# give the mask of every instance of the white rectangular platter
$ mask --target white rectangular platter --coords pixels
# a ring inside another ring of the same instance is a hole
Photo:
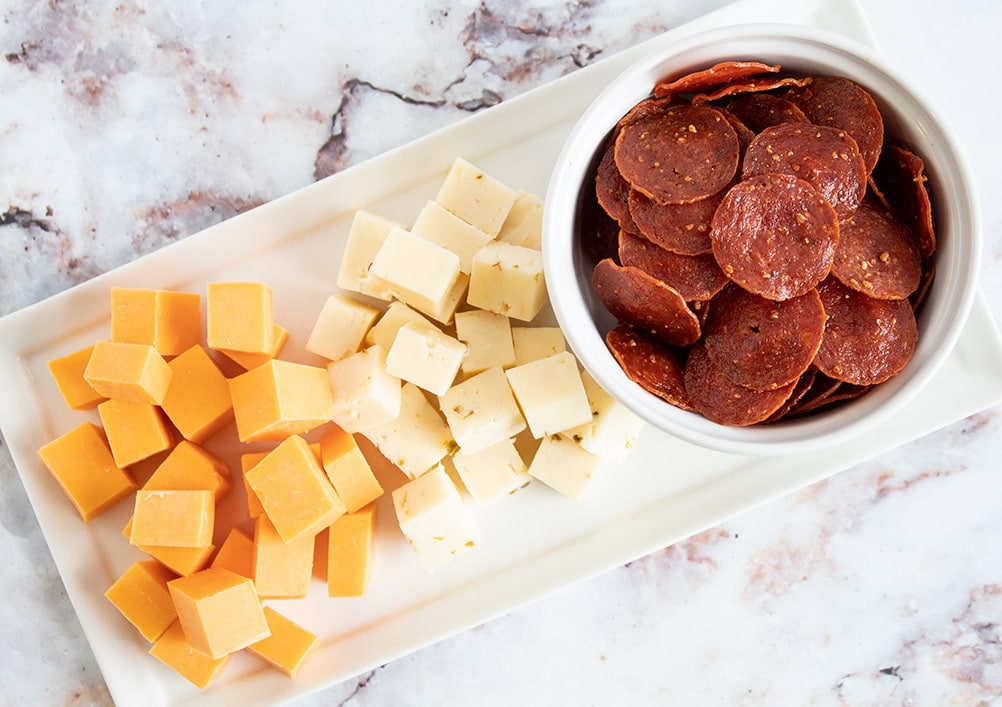
[[[59,570],[115,701],[121,705],[257,705],[289,700],[355,675],[515,608],[557,588],[611,568],[717,524],[760,503],[798,489],[1002,400],[1002,341],[980,297],[958,346],[928,387],[902,414],[850,444],[814,455],[760,460],[707,452],[648,428],[626,465],[607,465],[586,498],[576,503],[538,485],[478,513],[483,546],[435,574],[426,575],[396,529],[387,496],[382,499],[371,590],[364,598],[331,600],[319,582],[304,600],[273,602],[279,610],[321,636],[321,646],[294,682],[247,655],[238,655],[215,684],[201,692],[146,654],[148,646],[103,597],[103,592],[139,555],[120,535],[129,510],[122,506],[84,525],[36,457],[37,448],[90,416],[67,409],[47,372],[46,361],[108,336],[108,291],[112,285],[172,288],[203,294],[208,281],[255,280],[269,284],[275,292],[276,320],[291,332],[288,351],[300,351],[325,298],[332,293],[340,256],[354,210],[362,207],[407,223],[435,192],[453,159],[461,155],[513,187],[544,195],[554,158],[579,114],[613,77],[638,59],[688,33],[723,24],[758,21],[789,22],[821,26],[872,43],[864,18],[855,4],[838,0],[744,0],[436,133],[270,203],[0,320],[0,425]],[[216,451],[234,458],[232,448]]]

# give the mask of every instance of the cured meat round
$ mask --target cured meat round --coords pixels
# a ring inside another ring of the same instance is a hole
[[[662,204],[691,202],[716,194],[731,181],[737,169],[739,157],[739,146],[736,133],[720,111],[707,106],[675,105],[643,116],[623,125],[615,142],[615,161],[623,178],[635,189]]]
[[[817,288],[828,317],[822,342],[815,359],[815,364],[821,372],[834,379],[864,386],[878,384],[899,373],[912,357],[918,337],[916,321],[910,304],[905,300],[883,300],[870,297],[847,287],[831,276]]]
[[[926,185],[927,178],[924,172],[924,160],[903,146],[891,144],[887,146],[874,172],[874,179],[879,187],[896,216],[909,226],[917,237],[922,257],[926,259],[932,256],[936,249],[936,238],[930,198]]]
[[[681,254],[692,255],[711,252],[712,247],[709,235],[713,216],[724,194],[720,192],[713,196],[686,204],[659,204],[638,191],[632,190],[628,200],[631,217],[639,232],[649,240],[666,249]]]
[[[767,128],[784,123],[810,123],[803,111],[790,101],[768,93],[751,93],[737,98],[727,104],[727,110],[736,117],[754,133],[758,133]]]
[[[855,141],[844,130],[816,125],[785,123],[765,129],[759,133],[746,150],[742,170],[743,179],[769,173],[789,174],[809,182],[830,202],[840,220],[847,218],[855,212],[866,190],[867,172]]]
[[[770,423],[775,422],[788,415],[799,402],[804,398],[811,388],[817,373],[817,369],[811,365],[798,379],[790,396],[781,406],[764,421]]]
[[[698,300],[708,300],[722,290],[728,281],[711,252],[697,255],[681,255],[665,249],[644,238],[621,231],[619,239],[619,260],[622,265],[636,267],[676,289],[687,302]]]
[[[711,89],[729,82],[764,73],[775,73],[780,70],[780,66],[751,61],[729,61],[719,63],[707,69],[693,72],[669,81],[660,81],[654,86],[653,93],[655,97],[661,98],[684,93],[692,93]]]
[[[627,376],[646,390],[675,406],[685,410],[694,411],[685,389],[683,369],[684,352],[652,340],[642,334],[633,325],[621,324],[608,332],[606,339],[607,346]]]
[[[809,183],[788,175],[767,174],[747,179],[732,187],[725,195],[713,218],[711,236],[714,256],[727,276],[750,292],[775,300],[783,300],[805,294],[826,277],[830,270],[839,234],[837,217],[831,205]]]
[[[700,93],[692,97],[692,103],[697,104],[719,100],[724,97],[772,90],[784,87],[799,87],[810,83],[812,79],[806,78],[761,76],[753,77],[721,86],[707,93]]]
[[[921,257],[913,234],[907,227],[883,209],[875,199],[865,199],[851,218],[840,222],[840,236],[832,267],[832,274],[845,285],[870,296],[883,299],[905,299],[918,288],[921,277]]]
[[[614,159],[614,141],[610,141],[604,151],[596,170],[595,183],[596,199],[609,216],[616,220],[620,228],[634,232],[638,231],[629,212],[628,199],[631,189],[629,185],[620,174]]]
[[[622,323],[634,324],[642,331],[670,345],[685,346],[692,344],[700,335],[699,321],[677,290],[637,268],[619,266],[609,258],[598,263],[593,272],[592,283],[594,291],[607,310]]]
[[[713,302],[713,308],[707,320],[703,338],[707,353],[714,362],[734,383],[756,390],[771,390],[784,387],[798,379],[810,366],[820,346],[825,326],[826,314],[817,291],[812,289],[806,294],[779,302],[765,299],[733,285],[724,290]]]

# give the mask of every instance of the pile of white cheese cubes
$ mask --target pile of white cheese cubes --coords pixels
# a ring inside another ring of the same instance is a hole
[[[461,157],[456,159],[434,199],[426,204],[409,227],[366,210],[355,213],[336,283],[341,290],[366,296],[366,302],[341,293],[329,297],[318,317],[305,349],[329,360],[327,368],[334,397],[334,422],[350,433],[363,435],[410,479],[391,494],[400,528],[429,572],[480,543],[475,516],[461,488],[481,507],[522,490],[534,479],[573,499],[584,494],[604,458],[620,462],[638,438],[643,422],[603,391],[579,366],[558,328],[536,322],[547,301],[540,240],[543,203],[540,197],[510,188]]]

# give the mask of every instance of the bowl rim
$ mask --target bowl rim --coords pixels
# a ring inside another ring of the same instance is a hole
[[[926,98],[874,48],[827,30],[782,23],[749,23],[693,32],[633,63],[601,91],[572,127],[555,162],[545,197],[542,230],[544,272],[554,313],[571,349],[598,384],[650,424],[682,440],[716,451],[767,456],[813,451],[845,442],[891,417],[927,384],[959,340],[976,296],[982,246],[981,217],[972,173],[956,139]],[[949,245],[936,254],[936,281],[919,318],[920,338],[911,362],[900,374],[853,402],[817,415],[766,425],[731,427],[715,424],[698,414],[673,407],[629,379],[610,354],[589,309],[595,305],[584,275],[585,264],[576,243],[576,221],[581,185],[605,137],[628,108],[648,95],[659,77],[709,66],[728,59],[789,63],[797,71],[846,75],[870,89],[886,121],[907,142],[921,141],[931,149],[920,150],[930,183],[939,187],[933,193],[938,240]],[[949,285],[949,297],[938,296]]]

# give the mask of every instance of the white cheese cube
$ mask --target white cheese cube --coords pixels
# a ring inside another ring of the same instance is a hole
[[[406,382],[401,389],[400,414],[394,419],[383,424],[368,427],[361,430],[362,434],[374,444],[383,456],[403,471],[409,478],[416,478],[438,464],[448,454],[455,450],[456,445],[448,425],[417,386]]]
[[[399,415],[401,407],[401,380],[386,372],[386,351],[378,346],[374,346],[327,365],[328,376],[333,396],[333,421],[350,434],[391,421]]]
[[[546,303],[546,294],[541,251],[496,241],[488,244],[474,256],[467,302],[473,306],[524,321],[531,321]]]
[[[452,457],[457,472],[476,503],[481,506],[486,506],[501,498],[511,495],[528,485],[531,479],[526,466],[518,452],[512,439],[506,439],[482,450],[469,454],[461,450]]]
[[[560,434],[580,444],[584,449],[602,458],[620,462],[624,461],[631,449],[637,444],[640,433],[645,424],[642,419],[606,392],[585,370],[581,376],[592,411],[592,419],[590,423],[566,430]]]
[[[484,310],[472,310],[458,313],[454,316],[457,339],[466,343],[469,351],[461,366],[463,372],[467,374],[478,372],[494,366],[508,367],[515,364],[516,358],[509,317]]]
[[[506,373],[513,392],[534,437],[539,438],[590,422],[592,414],[575,357],[569,352],[562,352],[549,357],[509,369]]]
[[[559,327],[512,327],[511,331],[515,358],[515,365],[520,365],[551,356],[566,350],[565,340]]]
[[[434,325],[415,322],[409,322],[400,328],[387,355],[386,366],[389,373],[436,395],[441,395],[447,391],[454,381],[467,350],[466,345],[443,332]]]
[[[498,235],[497,240],[539,250],[542,248],[542,229],[543,201],[540,197],[523,191],[519,191],[515,201]]]
[[[354,215],[337,277],[337,285],[342,289],[360,293],[384,300],[390,300],[392,295],[387,287],[372,279],[369,272],[372,262],[392,228],[397,227],[403,228],[403,224],[398,223],[364,210],[357,210]]]
[[[460,259],[460,271],[469,275],[473,256],[493,238],[491,236],[447,210],[435,201],[429,201],[421,211],[410,230],[412,234],[424,238],[457,254]]]
[[[512,189],[462,158],[456,158],[438,192],[435,201],[467,222],[485,232],[492,238],[497,235],[514,203],[517,193]]]
[[[433,310],[441,306],[442,301],[450,294],[460,273],[458,256],[436,244],[414,235],[399,227],[393,227],[372,262],[370,276],[386,287],[397,298],[421,310]]]
[[[431,325],[429,320],[406,304],[399,301],[393,301],[386,310],[365,336],[364,343],[369,346],[376,345],[381,346],[385,351],[389,351],[399,329],[409,322],[416,322]]]
[[[454,285],[442,300],[429,306],[418,303],[414,305],[416,309],[446,326],[452,322],[456,310],[466,294],[469,283],[469,276],[463,273],[459,273]]]
[[[423,475],[396,488],[391,494],[397,519],[401,530],[426,570],[431,572],[445,565],[457,556],[475,547],[480,541],[479,531],[472,513],[445,470],[439,465]]]
[[[339,360],[353,353],[357,352],[370,328],[379,315],[379,310],[341,295],[333,295],[328,298],[323,306],[305,346],[305,350],[333,361]]]
[[[440,408],[445,416],[456,442],[463,451],[470,453],[478,451],[517,434],[526,428],[526,423],[514,398],[503,370],[498,366],[486,370],[453,386],[439,400]]]
[[[579,499],[587,489],[601,463],[601,458],[588,452],[568,438],[558,435],[551,435],[543,439],[528,469],[529,474],[560,493],[573,499]]]

